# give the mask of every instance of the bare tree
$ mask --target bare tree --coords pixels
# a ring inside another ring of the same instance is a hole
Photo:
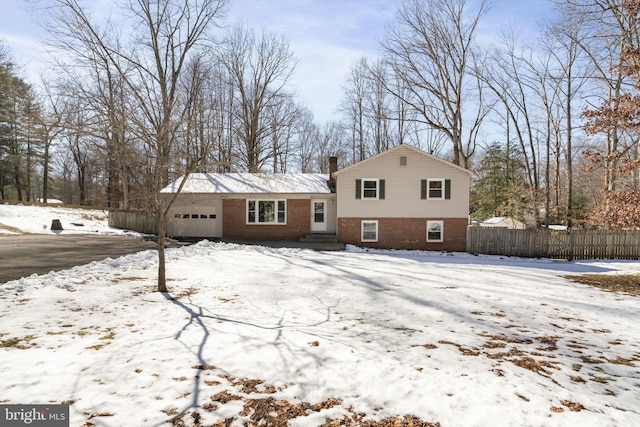
[[[297,146],[295,151],[297,159],[297,162],[302,173],[309,173],[314,172],[313,159],[316,147],[320,140],[320,131],[317,124],[314,121],[313,113],[308,110],[303,110],[296,124],[297,128]]]
[[[487,111],[478,91],[479,87],[473,64],[474,38],[478,24],[489,8],[482,0],[476,10],[469,14],[466,0],[439,1],[435,0],[407,0],[399,9],[397,21],[382,43],[389,67],[403,85],[397,86],[393,78],[386,83],[387,90],[403,100],[416,113],[416,118],[430,128],[446,134],[452,144],[454,163],[467,168],[475,148],[475,135]]]
[[[314,170],[320,173],[329,173],[329,156],[335,156],[340,160],[346,158],[347,153],[344,151],[345,143],[345,137],[343,128],[339,122],[330,121],[326,123],[319,133],[319,139],[316,146],[314,159],[315,163]]]
[[[345,88],[345,97],[340,108],[346,120],[346,128],[348,128],[351,136],[351,162],[353,163],[367,159],[366,142],[369,137],[365,124],[366,118],[366,112],[368,76],[368,62],[367,58],[363,57],[353,66],[347,80],[347,84]]]
[[[535,126],[535,115],[538,105],[534,100],[533,94],[537,86],[536,67],[542,65],[535,62],[533,53],[531,49],[520,49],[515,38],[512,34],[505,39],[502,49],[496,51],[490,61],[491,62],[483,65],[485,83],[504,108],[506,129],[509,144],[511,137],[511,130],[514,130],[514,137],[518,141],[524,160],[527,178],[532,198],[538,190],[540,180],[537,143],[538,132]]]
[[[270,128],[270,136],[272,143],[272,155],[273,173],[286,173],[289,165],[289,161],[292,156],[292,151],[297,130],[297,123],[304,111],[296,104],[291,96],[283,96],[280,102],[275,103],[268,108],[267,112],[267,116]]]
[[[186,153],[182,158],[194,160],[194,171],[201,172],[207,172],[209,167],[218,163],[215,151],[210,148],[218,145],[218,139],[222,126],[220,114],[221,108],[221,102],[216,91],[216,72],[212,64],[199,57],[188,64],[184,79],[181,83],[182,87],[180,91],[186,114],[186,119],[181,127],[181,131],[184,136],[184,149]]]
[[[368,64],[367,74],[368,78],[367,93],[366,115],[370,124],[371,132],[373,139],[373,154],[378,154],[385,151],[399,143],[398,138],[393,133],[396,129],[391,120],[395,120],[400,123],[401,113],[392,110],[391,94],[386,89],[384,82],[391,78],[389,71],[386,66],[386,61],[379,59]],[[401,135],[404,129],[399,126],[398,130]]]
[[[576,101],[585,95],[585,86],[592,76],[592,69],[586,61],[576,40],[584,40],[583,16],[562,15],[558,18],[546,24],[542,29],[539,42],[533,46],[522,46],[513,32],[506,34],[501,44],[483,67],[482,74],[485,83],[502,108],[496,111],[500,123],[505,129],[507,159],[513,150],[513,143],[517,144],[524,161],[531,214],[539,218],[538,209],[544,199],[545,224],[549,224],[553,214],[571,227],[574,216],[574,157],[581,147],[576,147],[576,120],[578,107]]]
[[[141,175],[146,180],[151,193],[151,200],[158,217],[158,291],[167,293],[165,253],[165,217],[175,198],[164,204],[160,191],[169,181],[173,155],[186,153],[180,147],[182,126],[187,119],[187,110],[180,95],[186,66],[192,58],[201,54],[206,43],[207,30],[219,16],[225,0],[127,0],[126,7],[129,17],[121,22],[127,26],[127,31],[115,28],[111,21],[100,27],[76,0],[56,0],[57,12],[56,23],[50,30],[58,44],[76,57],[79,64],[86,61],[90,64],[96,64],[96,57],[106,59],[131,96],[131,105],[136,113],[128,116],[133,134],[145,147],[148,163],[138,166],[147,173]],[[185,175],[189,173],[194,164],[193,159],[187,159],[183,162]],[[131,34],[130,38],[123,39],[121,34]]]
[[[92,150],[89,146],[90,135],[83,130],[87,127],[85,120],[85,110],[80,105],[76,104],[75,108],[67,113],[67,124],[66,129],[62,136],[69,153],[71,154],[75,168],[79,199],[76,203],[80,205],[85,205],[87,201],[88,183],[87,177],[89,170]]]
[[[575,123],[578,114],[574,105],[577,98],[581,95],[583,88],[587,83],[592,75],[593,67],[584,59],[584,52],[580,49],[578,40],[583,40],[583,26],[584,20],[579,17],[562,17],[559,21],[549,24],[547,31],[547,50],[555,65],[549,68],[550,78],[556,82],[553,94],[558,96],[559,110],[564,119],[564,148],[565,170],[567,181],[565,212],[566,223],[568,227],[572,227],[575,215],[574,210],[574,175],[573,160],[575,153],[575,131],[578,127]]]
[[[63,96],[52,87],[49,83],[49,79],[41,75],[41,85],[44,99],[43,106],[40,117],[40,126],[42,130],[43,145],[42,166],[42,203],[48,203],[51,159],[51,150],[54,143],[65,129],[66,107],[66,102]]]
[[[380,79],[379,77],[374,75],[374,78],[379,84],[390,79],[395,79],[393,86],[398,96],[392,96],[389,104],[390,117],[395,123],[395,135],[396,145],[400,145],[411,140],[411,133],[419,128],[420,124],[415,120],[416,112],[409,107],[403,100],[408,95],[408,83],[392,73],[385,67],[385,73],[384,78]],[[412,143],[417,146],[421,146],[419,138]]]
[[[237,162],[235,156],[235,139],[233,128],[234,124],[233,115],[235,107],[234,90],[230,77],[216,55],[215,57],[210,59],[211,63],[208,67],[208,74],[199,95],[199,102],[204,114],[198,124],[199,127],[204,127],[212,141],[215,148],[209,154],[202,167],[209,171],[228,172],[234,170]]]
[[[220,60],[227,70],[234,92],[234,130],[242,145],[240,153],[244,165],[249,172],[258,172],[266,162],[274,156],[271,136],[273,129],[269,120],[268,111],[290,96],[285,88],[295,66],[289,44],[283,37],[264,31],[259,36],[252,30],[242,26],[236,26],[224,40]]]
[[[368,157],[385,151],[393,146],[401,144],[410,139],[409,131],[412,123],[412,114],[407,104],[398,96],[394,96],[387,88],[392,85],[402,96],[407,94],[406,87],[408,83],[398,78],[388,67],[388,62],[381,58],[371,60],[363,56],[352,68],[347,80],[347,84],[344,89],[345,95],[340,107],[343,117],[344,127],[349,130],[351,137],[351,162],[361,161]]]
[[[117,69],[111,64],[108,52],[101,50],[89,51],[93,47],[84,45],[76,47],[76,55],[84,55],[92,59],[80,67],[61,62],[57,65],[64,72],[56,85],[57,96],[62,103],[71,106],[80,102],[84,104],[85,113],[90,114],[91,118],[83,122],[83,133],[93,135],[94,139],[102,142],[95,145],[96,156],[103,160],[106,179],[106,199],[103,203],[110,208],[130,209],[135,175],[133,165],[139,164],[129,139],[131,135],[129,113],[133,108],[127,88]],[[139,193],[147,188],[143,183],[137,187]]]

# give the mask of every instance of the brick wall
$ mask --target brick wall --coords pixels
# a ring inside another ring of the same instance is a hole
[[[246,199],[225,199],[223,203],[223,237],[233,239],[260,240],[296,240],[310,233],[310,223],[311,219],[310,204],[310,200],[306,199],[287,199],[287,225],[269,224],[246,224]]]
[[[442,251],[466,251],[466,231],[468,223],[468,218],[338,218],[338,239],[344,243],[359,246],[381,248],[429,250]],[[426,226],[427,220],[444,220],[444,242],[426,242]],[[378,242],[361,242],[361,220],[378,220]]]

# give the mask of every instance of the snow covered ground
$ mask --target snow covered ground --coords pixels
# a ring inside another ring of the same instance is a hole
[[[63,233],[68,234],[90,234],[94,233],[107,234],[123,234],[128,233],[123,230],[114,228],[108,226],[108,211],[93,209],[77,209],[62,207],[49,207],[21,205],[0,204],[0,235],[12,235],[24,233],[41,234]],[[53,219],[60,219],[63,231],[52,231],[51,227]]]
[[[204,242],[166,252],[171,297],[154,292],[157,258],[154,250],[0,284],[0,403],[69,403],[72,426],[159,426],[173,419],[177,425],[213,425],[228,419],[238,426],[261,417],[269,426],[296,413],[289,425],[316,426],[334,420],[379,420],[410,415],[444,426],[640,426],[640,305],[637,297],[606,292],[566,280],[563,275],[586,273],[619,274],[640,272],[640,263],[615,261],[563,262],[411,251],[365,251],[351,247],[345,252],[321,252]]]

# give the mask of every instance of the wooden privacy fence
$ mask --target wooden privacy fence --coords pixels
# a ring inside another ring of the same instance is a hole
[[[140,233],[157,234],[158,230],[157,215],[155,214],[143,211],[110,211],[108,224],[112,227],[140,232]]]
[[[561,231],[533,229],[520,230],[501,228],[477,227],[467,227],[467,253],[482,254],[527,257],[542,257],[554,259],[629,259],[636,260],[640,259],[640,231],[614,230],[581,230]]]

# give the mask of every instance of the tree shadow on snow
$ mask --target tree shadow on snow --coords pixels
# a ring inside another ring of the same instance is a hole
[[[273,323],[266,325],[249,319],[233,318],[227,316],[215,314],[211,309],[193,302],[190,298],[188,302],[182,301],[167,293],[162,293],[163,297],[187,314],[188,318],[175,334],[174,339],[190,350],[194,347],[181,340],[191,326],[198,328],[200,332],[200,340],[194,353],[196,361],[193,367],[197,373],[193,379],[193,388],[190,396],[192,401],[187,405],[180,412],[173,416],[170,422],[177,422],[191,411],[195,413],[202,408],[198,402],[202,402],[201,396],[203,392],[203,371],[214,370],[222,372],[224,376],[234,377],[222,368],[215,366],[215,362],[207,359],[206,352],[207,344],[210,338],[215,335],[216,331],[207,326],[207,321],[212,321],[240,325],[273,333],[268,341],[260,341],[259,346],[268,345],[273,346],[280,354],[281,359],[286,362],[288,358],[285,353],[298,354],[302,351],[313,359],[318,367],[324,362],[319,357],[298,344],[291,342],[284,336],[284,332],[296,329],[302,325],[288,325],[284,313]],[[324,317],[314,322],[307,323],[303,327],[314,327],[330,321],[332,307],[326,306],[326,313]],[[321,298],[315,297],[321,302]]]

